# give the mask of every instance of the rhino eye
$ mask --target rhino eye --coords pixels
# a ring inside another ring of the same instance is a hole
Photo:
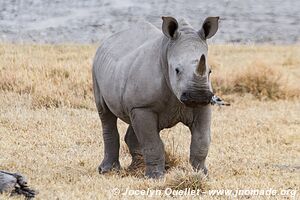
[[[212,72],[211,68],[210,70],[209,68],[209,74],[213,73]]]
[[[176,68],[177,69],[175,69],[177,76],[180,72],[179,68]]]

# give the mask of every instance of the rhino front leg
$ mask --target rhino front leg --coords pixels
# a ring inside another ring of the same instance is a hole
[[[194,117],[194,121],[190,128],[192,136],[191,138],[190,153],[190,162],[194,169],[194,170],[199,171],[203,171],[205,175],[209,173],[206,167],[205,162],[208,153],[211,137],[210,137],[211,115],[211,110],[210,105],[208,105],[197,109],[196,113]]]
[[[120,168],[119,157],[119,147],[120,149],[119,134],[117,128],[117,118],[118,117],[114,116],[110,111],[105,113],[100,114],[100,118],[102,123],[103,136],[104,144],[104,158],[100,165],[98,169],[100,174],[101,173],[105,173],[114,169],[117,170],[121,169]]]
[[[144,162],[140,145],[137,138],[135,133],[134,132],[133,128],[130,124],[127,130],[125,137],[125,141],[129,149],[129,151],[132,157],[132,161],[129,167],[130,170],[133,170],[138,168],[141,166],[143,166]]]
[[[146,166],[145,176],[149,178],[159,178],[163,176],[165,171],[165,161],[164,146],[162,141],[159,135],[157,115],[154,113],[145,109],[136,108],[131,111],[131,121],[134,131],[141,146],[142,152]]]

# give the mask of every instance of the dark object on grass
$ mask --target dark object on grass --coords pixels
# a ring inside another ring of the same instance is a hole
[[[10,173],[5,171],[1,171],[0,169],[0,193],[4,193],[3,192],[11,194],[12,196],[17,195],[23,195],[25,196],[27,200],[29,200],[35,197],[36,193],[34,190],[29,188],[26,181],[25,177],[18,173]]]
[[[211,104],[213,105],[224,106],[230,106],[230,103],[228,103],[224,102],[221,98],[215,95],[214,95],[211,100]]]

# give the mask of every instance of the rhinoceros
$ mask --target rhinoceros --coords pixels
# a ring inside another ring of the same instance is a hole
[[[149,178],[159,178],[165,175],[165,155],[164,146],[159,133],[162,129],[172,127],[180,122],[189,127],[191,133],[190,156],[190,162],[194,170],[208,172],[205,163],[210,144],[211,108],[210,102],[214,94],[210,82],[210,68],[207,62],[208,50],[207,39],[211,38],[218,30],[219,17],[209,17],[205,19],[200,30],[195,30],[185,19],[177,20],[172,17],[162,17],[162,30],[147,22],[137,23],[135,27],[114,34],[104,41],[97,50],[94,58],[92,70],[94,97],[102,125],[102,131],[104,143],[104,157],[98,169],[100,173],[120,169],[119,157],[120,139],[117,127],[117,118],[129,124],[125,137],[125,140],[132,158],[131,167],[143,159],[146,166],[145,176]]]

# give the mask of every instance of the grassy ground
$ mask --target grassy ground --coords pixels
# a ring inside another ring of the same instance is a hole
[[[300,65],[300,46],[240,46],[226,45],[210,47],[210,63],[213,69],[213,81],[216,91],[232,104],[230,107],[213,107],[212,142],[207,162],[210,173],[209,179],[200,174],[192,172],[188,162],[190,135],[187,128],[180,124],[161,133],[169,158],[170,167],[164,179],[159,181],[145,180],[139,172],[132,173],[125,170],[130,162],[130,156],[123,139],[127,125],[120,121],[118,125],[122,140],[120,156],[121,163],[124,168],[121,172],[104,175],[99,175],[96,169],[103,155],[103,144],[101,136],[101,125],[93,102],[90,69],[96,46],[68,45],[53,46],[49,45],[21,45],[1,44],[0,52],[0,169],[20,172],[28,177],[30,185],[39,191],[38,199],[106,199],[113,196],[112,188],[118,188],[122,193],[127,189],[164,189],[168,187],[175,189],[193,188],[206,192],[215,189],[259,189],[296,190],[300,190],[300,150],[299,89]],[[142,196],[131,196],[115,195],[114,198],[129,199],[140,199]],[[199,197],[213,200],[216,196],[204,194]],[[289,196],[278,196],[274,198],[282,199]],[[218,198],[229,199],[224,194]],[[247,194],[238,198],[248,198]],[[0,199],[8,197],[4,195]]]

